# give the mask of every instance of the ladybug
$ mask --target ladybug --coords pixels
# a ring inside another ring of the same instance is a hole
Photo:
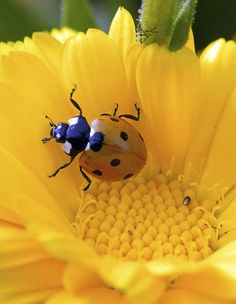
[[[101,180],[110,181],[119,181],[128,179],[135,175],[142,169],[146,162],[147,158],[147,152],[143,137],[132,125],[123,118],[139,121],[140,115],[140,109],[135,103],[135,108],[137,112],[137,116],[129,114],[124,114],[117,116],[118,105],[117,103],[113,114],[104,113],[93,120],[89,126],[86,118],[82,114],[82,110],[78,103],[72,98],[76,88],[75,85],[70,94],[70,101],[75,107],[79,111],[79,115],[69,119],[68,123],[60,122],[56,125],[48,116],[44,116],[50,121],[51,130],[50,137],[41,139],[44,144],[54,138],[57,143],[63,144],[63,150],[70,157],[70,161],[62,165],[52,174],[48,177],[55,177],[61,169],[63,169],[70,165],[77,155],[80,154],[79,161],[80,172],[89,184],[82,190],[87,191],[92,181],[87,174]]]

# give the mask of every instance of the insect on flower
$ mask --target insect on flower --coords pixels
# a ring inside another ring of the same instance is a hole
[[[125,180],[137,174],[142,169],[146,162],[147,156],[147,150],[143,138],[135,128],[123,118],[139,121],[140,115],[140,109],[135,103],[135,108],[137,112],[136,116],[129,114],[123,114],[116,116],[118,108],[118,104],[116,104],[113,114],[104,113],[93,120],[89,126],[87,119],[83,116],[81,106],[72,98],[76,89],[75,85],[70,94],[70,101],[75,107],[79,111],[79,115],[69,119],[68,123],[60,122],[56,124],[47,116],[45,116],[50,122],[51,129],[50,133],[50,137],[42,139],[43,144],[54,138],[57,143],[63,144],[63,149],[66,154],[70,156],[70,161],[62,165],[52,174],[48,177],[55,177],[61,169],[63,169],[70,165],[77,155],[80,154],[79,163],[80,172],[88,183],[83,190],[87,192],[92,180],[88,177],[87,173],[92,176],[102,180],[111,181],[116,181]]]
[[[183,205],[185,206],[190,205],[188,204],[192,201],[191,200],[190,196],[185,196],[183,200]]]

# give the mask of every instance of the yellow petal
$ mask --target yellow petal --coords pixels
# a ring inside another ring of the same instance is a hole
[[[67,27],[64,27],[60,29],[53,29],[51,32],[52,36],[56,38],[58,41],[63,42],[68,39],[72,36],[76,36],[77,34],[77,32],[72,29]]]
[[[105,286],[104,282],[102,280],[96,272],[89,269],[78,264],[72,263],[74,264],[69,264],[66,268],[63,279],[63,284],[64,282],[65,289],[72,293],[76,293],[84,291],[82,290],[98,287]]]
[[[182,275],[176,280],[175,288],[178,288],[190,290],[197,292],[198,294],[202,294],[213,298],[222,299],[222,301],[236,301],[236,241],[235,241],[218,250],[206,260],[196,272]]]
[[[0,79],[2,79],[3,75],[3,71],[1,62],[2,62],[3,55],[8,55],[11,50],[12,50],[12,46],[10,45],[8,44],[10,43],[5,43],[1,42],[0,45]]]
[[[192,29],[192,27],[189,32],[189,35],[188,40],[185,46],[189,48],[190,49],[195,52],[195,48],[194,37]]]
[[[5,177],[0,179],[0,184],[2,199],[1,203],[4,207],[8,207],[27,223],[41,221],[45,224],[48,220],[48,226],[44,228],[56,226],[56,230],[58,229],[64,232],[71,233],[71,228],[61,209],[56,205],[54,199],[48,191],[44,184],[38,180],[36,176],[17,159],[12,155],[7,152],[0,146],[0,159],[2,164],[1,166]],[[18,207],[20,203],[21,208]],[[32,217],[35,216],[35,219]]]
[[[59,234],[55,232],[50,233],[46,233],[38,236],[45,246],[49,251],[54,256],[67,261],[75,263],[79,263],[83,265],[92,270],[96,269],[101,266],[101,259],[97,255],[92,248],[88,246],[85,242],[68,235]]]
[[[6,206],[0,205],[0,224],[6,226],[15,226],[22,227],[22,222],[19,216],[9,208]]]
[[[46,300],[54,294],[58,292],[61,289],[57,287],[56,288],[52,288],[39,290],[33,290],[29,292],[28,291],[24,293],[17,293],[6,295],[0,295],[1,304],[32,304],[45,303]]]
[[[109,286],[112,286],[121,291],[125,294],[128,299],[135,303],[140,304],[154,303],[158,300],[166,288],[166,284],[165,279],[160,276],[157,276],[152,273],[143,265],[139,263],[129,263],[119,262],[115,260],[106,258],[103,265],[99,271],[102,276]]]
[[[235,180],[236,164],[235,160],[236,152],[236,146],[234,143],[236,136],[236,130],[235,126],[236,116],[236,88],[228,100],[223,110],[218,123],[216,126],[214,137],[211,140],[211,145],[204,169],[201,183],[203,186],[210,187],[216,184],[218,186],[216,190],[219,197],[222,193],[222,189],[227,188],[229,189],[233,186],[235,186],[236,178]]]
[[[164,280],[150,273],[141,265],[137,263],[120,263],[115,260],[103,259],[97,256],[92,249],[86,246],[86,244],[78,240],[70,238],[66,238],[58,235],[48,235],[50,234],[44,236],[41,240],[50,252],[55,256],[74,263],[65,271],[64,282],[67,290],[73,292],[77,291],[78,293],[83,295],[83,289],[90,290],[96,286],[103,285],[111,286],[117,290],[123,291],[127,298],[138,303],[152,303],[152,301],[157,300],[165,289],[166,284]],[[74,267],[75,262],[83,266]]]
[[[10,303],[15,304],[25,303],[29,304],[38,303],[42,301],[47,299],[49,295],[54,293],[61,285],[61,278],[64,267],[64,263],[56,261],[52,259],[48,259],[39,262],[30,264],[15,268],[0,271],[0,302],[6,304]],[[29,301],[30,298],[32,302]]]
[[[218,242],[218,247],[221,248],[225,246],[229,243],[236,239],[236,229],[232,229],[228,231],[227,232],[227,228],[228,224],[227,226],[228,220],[224,226],[226,226],[226,231],[224,235],[222,236],[221,237]]]
[[[236,270],[235,272],[236,266],[236,262],[235,264],[236,256],[236,240],[235,240],[230,243],[216,251],[206,260],[206,265],[209,263],[215,266],[223,271],[230,277],[235,281],[236,277]]]
[[[223,301],[222,300],[212,297],[213,298],[197,293],[196,293],[190,290],[186,290],[185,288],[181,289],[174,289],[167,291],[157,304],[174,304],[178,302],[182,304],[200,304],[198,303],[205,304],[229,304],[233,302]]]
[[[0,256],[1,258],[0,263],[0,267],[1,271],[5,269],[9,269],[22,266],[28,264],[34,263],[43,260],[50,258],[48,254],[40,244],[31,236],[29,234],[25,229],[14,228],[10,227],[0,227],[0,241],[1,245],[0,250]]]
[[[93,303],[100,304],[131,304],[131,303],[121,298],[124,298],[120,294],[113,290],[108,288],[95,288],[93,289],[89,289],[77,295],[74,295],[67,292],[61,292],[50,298],[46,303],[47,304],[95,304]]]
[[[140,269],[140,265],[137,263],[123,263],[107,257],[103,266],[100,270],[100,273],[106,282],[107,281],[108,285],[114,286],[116,289],[121,290],[125,290],[130,283],[131,286],[131,283],[135,278]]]
[[[236,225],[235,221],[236,207],[236,198],[234,198],[223,211],[220,215],[219,218],[219,222],[223,223],[224,230],[223,233],[224,233],[222,237],[220,239],[218,244],[220,248],[224,246],[230,242],[236,239]]]
[[[49,298],[49,300],[44,304],[88,304],[88,302],[84,301],[81,303],[79,298],[77,296],[65,291],[64,291],[56,293],[54,296],[53,296]]]
[[[70,91],[68,91],[68,95],[66,97],[56,76],[51,74],[45,64],[32,54],[26,52],[18,51],[14,51],[16,52],[11,52],[9,56],[3,58],[2,63],[4,74],[4,80],[14,82],[20,86],[25,93],[25,95],[31,96],[34,101],[33,108],[39,108],[43,112],[52,118],[56,115],[64,119],[68,118],[71,113],[69,107],[64,105],[70,105],[68,99]]]
[[[74,37],[68,39],[63,45],[61,61],[61,81],[64,85],[65,89],[66,87],[69,92],[73,86],[75,83],[78,87],[78,81],[77,76],[79,68],[78,49],[78,44],[81,38],[81,37],[85,34],[81,33],[80,34],[76,40]],[[83,110],[84,106],[85,105],[81,104],[80,91],[78,95],[78,90],[76,90],[75,93],[75,99],[78,100]]]
[[[201,168],[208,155],[208,152],[212,142],[216,128],[222,114],[223,108],[236,83],[236,73],[234,72],[236,68],[236,44],[232,41],[226,42],[222,39],[220,39],[211,44],[205,49],[200,58],[201,74],[201,92],[197,103],[196,104],[192,124],[191,140],[189,144],[189,150],[187,158],[187,165],[191,162],[198,175],[198,179],[201,174],[199,168]]]
[[[4,178],[0,178],[2,200],[1,204],[11,207],[16,199],[21,195],[26,195],[27,193],[29,197],[40,199],[42,196],[47,201],[51,201],[50,195],[40,182],[37,179],[32,172],[28,169],[16,158],[8,152],[2,147],[0,147],[0,157],[2,165],[2,169],[4,173]],[[30,181],[31,188],[28,184],[26,183]]]
[[[211,97],[211,102],[216,98],[214,106],[218,106],[214,110],[220,110],[225,101],[225,99],[231,91],[235,84],[236,78],[234,71],[236,64],[236,46],[234,41],[227,41],[227,42],[223,39],[219,39],[208,46],[203,52],[200,57],[201,70],[203,79],[203,84],[204,86],[203,91],[206,97]],[[201,102],[211,108],[213,108],[211,104],[208,99],[207,105],[204,100]],[[219,84],[218,86],[215,84]]]
[[[55,38],[51,34],[44,32],[39,32],[33,34],[32,38],[26,37],[24,38],[24,42],[18,40],[11,49],[15,51],[20,51],[27,52],[35,56],[43,62],[54,75],[59,77],[60,75],[59,71],[60,67],[60,59],[62,48],[62,44]]]
[[[131,102],[134,103],[140,102],[140,100],[137,88],[136,78],[136,74],[137,64],[139,57],[141,54],[144,47],[145,46],[139,43],[135,43],[130,47],[128,52],[124,59],[124,61],[126,73],[129,89]],[[130,110],[132,109],[128,109],[126,110]]]
[[[110,38],[115,41],[122,57],[125,58],[127,52],[129,48],[136,40],[136,36],[135,27],[133,19],[131,15],[127,10],[122,7],[121,7],[117,10],[116,14],[113,19],[110,27],[109,34]]]
[[[160,159],[161,169],[166,172],[170,169],[174,169],[177,174],[182,172],[187,149],[188,149],[190,130],[196,96],[199,83],[199,70],[197,57],[189,49],[185,48],[177,52],[171,52],[164,48],[154,44],[145,48],[139,58],[137,69],[137,85],[146,119],[145,123],[146,127],[146,138],[153,155]]]
[[[0,55],[5,55],[9,54],[9,53],[12,49],[12,45],[8,43],[1,42],[0,45]]]
[[[89,30],[86,35],[80,34],[76,42],[76,49],[73,42],[68,43],[66,46],[74,49],[70,50],[65,47],[64,52],[68,54],[72,53],[72,57],[66,57],[66,60],[63,60],[63,82],[69,84],[70,89],[74,82],[77,86],[75,97],[79,102],[85,115],[90,119],[102,113],[112,113],[116,102],[119,103],[122,112],[122,105],[126,103],[128,99],[128,89],[123,64],[117,48],[114,42],[109,37],[99,30]],[[74,72],[71,79],[69,72],[74,68]]]
[[[45,112],[41,107],[36,105],[34,97],[29,97],[27,92],[22,91],[22,88],[17,85],[6,83],[0,83],[0,93],[4,101],[1,106],[0,119],[0,126],[8,131],[2,133],[1,146],[12,154],[38,177],[54,198],[59,205],[64,209],[70,218],[72,218],[77,207],[76,198],[78,194],[78,187],[79,183],[82,178],[79,172],[78,164],[76,160],[69,170],[65,170],[61,175],[54,179],[49,179],[48,174],[67,161],[66,157],[62,151],[61,146],[50,143],[44,146],[41,141],[42,138],[48,136],[50,128],[48,122],[43,116],[48,113],[45,104]],[[9,174],[14,174],[14,179],[17,179],[17,172],[14,168]],[[18,179],[23,180],[19,174]],[[30,183],[31,179],[24,182]],[[12,185],[9,179],[8,183]],[[27,195],[28,191],[23,194]],[[72,169],[74,165],[75,170]],[[3,182],[7,182],[5,179]]]
[[[41,58],[42,60],[47,66],[54,75],[58,75],[59,77],[58,73],[60,72],[60,61],[61,57],[62,45],[58,40],[51,35],[47,33],[34,33],[32,37],[32,40],[35,45],[41,54]]]
[[[74,231],[71,225],[65,216],[57,206],[52,202],[50,206],[44,206],[43,202],[39,201],[26,197],[22,195],[16,200],[15,204],[15,208],[20,205],[21,207],[21,217],[28,229],[36,236],[42,237],[46,234],[53,232],[54,233],[59,233],[63,235],[69,236],[69,237],[74,235]]]
[[[228,205],[222,212],[220,209],[221,215],[220,213],[219,219],[220,223],[222,221],[226,223],[227,225],[228,230],[235,229],[236,227],[235,217],[236,211],[236,196]]]

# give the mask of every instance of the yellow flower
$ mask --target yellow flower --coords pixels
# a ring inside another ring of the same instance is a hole
[[[108,35],[92,28],[86,34],[70,32],[37,33],[21,42],[0,45],[1,144],[0,149],[1,168],[0,239],[0,303],[5,304],[28,304],[141,303],[209,303],[236,303],[236,244],[235,221],[236,123],[236,47],[234,42],[226,42],[222,39],[210,44],[198,59],[191,47],[186,47],[174,53],[161,46],[155,44],[145,47],[135,41],[135,30],[133,21],[127,10],[119,9],[113,21]],[[65,121],[77,113],[69,101],[69,94],[75,82],[77,86],[75,97],[89,121],[101,113],[112,112],[115,103],[119,103],[119,110],[123,113],[132,113],[135,101],[141,105],[141,121],[133,124],[144,136],[148,150],[148,163],[139,176],[125,182],[108,183],[94,180],[88,192],[82,192],[83,182],[76,161],[52,180],[47,178],[48,174],[65,162],[66,157],[54,142],[42,146],[41,139],[47,135],[49,127],[45,115],[56,121]]]

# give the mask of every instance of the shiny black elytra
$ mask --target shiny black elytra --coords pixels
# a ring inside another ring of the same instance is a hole
[[[90,136],[91,129],[88,123],[86,118],[82,114],[82,110],[78,103],[73,99],[73,95],[76,89],[76,86],[74,86],[70,94],[70,101],[73,105],[79,112],[79,115],[73,117],[68,120],[69,124],[64,122],[60,122],[56,124],[46,115],[45,118],[47,118],[51,127],[50,136],[42,139],[42,143],[46,143],[54,138],[57,143],[65,144],[63,149],[66,154],[70,156],[70,160],[59,167],[53,174],[49,175],[50,178],[56,176],[59,172],[61,170],[69,166],[73,161],[77,155],[85,150],[88,144],[90,144],[90,149],[94,149],[94,151],[103,144],[104,134],[94,134]],[[139,120],[140,116],[140,109],[135,103],[135,108],[137,112],[137,116],[129,114],[123,114],[118,116],[119,118],[123,117],[137,121]],[[83,190],[86,191],[88,190],[91,183],[90,179],[84,171],[81,165],[79,167],[82,175],[88,183]],[[103,115],[115,117],[118,109],[118,104],[116,104],[113,114],[104,113]]]

